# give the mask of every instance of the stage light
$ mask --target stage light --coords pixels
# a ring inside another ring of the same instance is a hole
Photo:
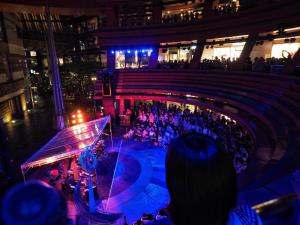
[[[75,118],[77,116],[73,114],[72,117],[73,118]]]
[[[81,110],[77,110],[77,113],[81,113]]]
[[[127,53],[131,53],[131,51],[129,50],[127,50]]]
[[[154,52],[152,51],[154,50],[150,49],[150,53]]]
[[[10,122],[14,123],[17,121],[13,120]]]
[[[72,120],[72,124],[75,124],[76,122],[76,120]]]
[[[119,51],[120,54],[123,54],[123,51]]]
[[[135,49],[135,53],[138,53],[137,49],[136,51]]]
[[[82,117],[81,119],[80,117],[78,120],[79,123],[82,123],[83,121]]]
[[[146,52],[144,51],[146,50],[142,49],[142,53]]]
[[[82,114],[78,114],[78,118],[82,118]]]
[[[112,54],[116,53],[112,50],[111,53]]]

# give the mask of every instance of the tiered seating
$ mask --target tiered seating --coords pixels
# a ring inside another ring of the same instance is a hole
[[[300,123],[300,106],[299,102],[300,92],[300,78],[282,75],[277,75],[257,73],[233,72],[208,71],[186,70],[166,71],[152,70],[145,70],[141,71],[118,71],[114,76],[112,83],[113,94],[116,98],[125,99],[131,97],[138,99],[174,100],[182,102],[191,102],[197,105],[208,107],[228,115],[235,119],[248,128],[253,135],[257,145],[257,151],[256,156],[261,165],[270,165],[279,160],[285,155],[288,143],[288,138],[289,134],[299,133]],[[101,83],[97,82],[96,93],[101,99]],[[253,178],[257,176],[252,174]]]

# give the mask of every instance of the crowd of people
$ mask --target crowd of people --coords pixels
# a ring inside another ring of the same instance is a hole
[[[152,23],[152,17],[150,16],[144,16],[130,17],[127,15],[125,15],[119,18],[119,27],[130,27],[141,26],[148,25]]]
[[[198,109],[193,112],[187,108],[182,108],[176,105],[167,105],[162,103],[148,104],[144,103],[135,108],[134,112],[133,112],[136,118],[133,126],[124,136],[124,138],[131,139],[138,141],[152,143],[152,144],[166,149],[171,140],[185,133],[194,132],[205,134],[210,136],[220,141],[232,157],[237,173],[239,173],[247,167],[247,163],[249,159],[249,153],[253,152],[254,146],[250,137],[249,133],[234,121],[222,115],[209,110],[204,110]]]
[[[187,11],[182,13],[177,14],[173,14],[169,15],[170,14],[163,15],[162,19],[162,23],[165,24],[171,24],[182,23],[186,23],[196,21],[194,22],[199,21],[200,18],[201,20],[201,15],[200,13],[196,11],[196,12]]]
[[[274,57],[266,59],[262,57],[257,57],[252,61],[250,57],[244,62],[243,61],[242,70],[246,71],[261,72],[280,72],[284,67],[290,60],[290,58],[274,58]],[[231,59],[223,57],[219,58],[218,56],[213,59],[204,59],[198,64],[199,69],[208,70],[212,69],[219,70],[232,70],[235,64],[239,63],[236,58]],[[163,60],[157,64],[157,69],[188,69],[191,63],[186,60],[175,60],[167,61]]]
[[[233,14],[237,12],[238,10],[238,8],[235,2],[231,2],[221,5],[216,6],[213,10],[217,16],[218,15]]]
[[[230,58],[227,58],[227,59],[223,57],[219,58],[220,57],[214,57],[216,58],[209,60],[211,59],[203,59],[201,63],[200,64],[200,68],[203,69],[215,69],[226,70],[230,70],[231,68],[232,62],[233,64],[236,60],[237,59],[233,59],[231,62]]]
[[[255,72],[276,72],[276,68],[275,70],[274,66],[280,66],[283,68],[284,65],[288,63],[291,59],[291,57],[283,58],[277,58],[271,57],[273,58],[264,59],[263,57],[257,58],[259,57],[256,57],[253,62],[252,65],[252,71]],[[252,59],[248,59],[248,61],[250,60]]]
[[[200,68],[203,69],[213,69],[230,70],[233,68],[234,64],[238,63],[242,63],[242,70],[246,71],[261,72],[280,72],[284,67],[291,59],[291,57],[283,58],[275,58],[275,57],[264,59],[266,58],[261,57],[257,57],[252,60],[249,56],[245,62],[238,62],[236,57],[233,59],[221,57],[222,58],[214,57],[216,58],[210,60],[208,59],[203,59],[201,63],[200,64]]]
[[[174,60],[168,61],[162,60],[164,61],[158,62],[157,67],[157,69],[188,69],[189,67],[189,62],[186,60],[179,60],[181,61]]]

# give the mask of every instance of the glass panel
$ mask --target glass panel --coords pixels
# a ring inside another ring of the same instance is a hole
[[[277,58],[286,58],[290,56],[293,57],[296,52],[299,48],[300,47],[300,43],[285,43],[283,44],[274,44],[272,47],[272,51],[271,56]]]

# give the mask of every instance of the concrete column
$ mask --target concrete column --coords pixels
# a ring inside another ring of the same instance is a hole
[[[27,61],[25,58],[23,65],[24,76],[25,88],[25,92],[24,90],[26,101],[26,107],[30,109],[33,108],[33,98],[32,94],[31,83],[29,74],[29,70],[27,65]]]
[[[123,114],[125,110],[125,106],[124,99],[120,99],[119,107],[120,115],[122,115]]]
[[[104,113],[108,115],[108,113],[111,117],[113,121],[115,118],[115,109],[113,99],[112,97],[103,97],[102,102],[104,109]]]
[[[107,6],[106,9],[106,26],[109,27],[114,27],[118,26],[118,14],[117,10],[118,11],[116,7],[111,6]]]
[[[55,128],[59,130],[63,129],[65,127],[64,120],[64,116],[65,112],[63,99],[62,95],[62,91],[60,77],[59,70],[57,62],[57,59],[55,43],[52,26],[50,15],[50,12],[48,6],[46,6],[46,12],[45,12],[47,23],[47,33],[48,33],[47,37],[48,55],[49,63],[52,75],[53,94],[55,110]]]
[[[213,0],[205,0],[203,4],[204,4],[203,9],[203,18],[208,18],[212,16],[214,16],[214,14],[212,8],[213,4]]]
[[[8,54],[3,54],[3,59],[2,57],[3,61],[4,67],[7,79],[10,80],[14,79],[13,78],[12,75],[12,69],[9,61],[9,57]]]
[[[130,99],[130,107],[133,111],[134,107],[134,102],[135,100],[134,99]]]
[[[293,57],[290,62],[287,63],[283,72],[287,74],[291,74],[294,73],[295,69],[296,66],[299,65],[300,65],[300,47]]]
[[[247,39],[243,49],[238,60],[239,62],[244,63],[246,60],[247,62],[248,57],[250,57],[250,55],[252,51],[252,50],[255,45],[258,35],[256,34],[250,34]]]
[[[153,48],[152,47],[152,52],[149,59],[149,68],[156,68],[158,62],[159,48],[157,47]]]
[[[115,52],[111,52],[115,50],[110,49],[107,49],[107,69],[115,69],[115,63],[116,65],[115,58]]]
[[[247,39],[243,49],[240,55],[240,56],[236,62],[232,65],[232,69],[237,70],[241,70],[245,69],[245,63],[247,62],[248,56],[249,58],[255,44],[258,36],[257,34],[250,34]]]
[[[198,39],[196,48],[194,54],[194,55],[190,63],[190,68],[194,69],[199,67],[200,61],[204,50],[205,44],[205,40],[199,40]]]
[[[160,0],[153,0],[153,16],[152,23],[155,24],[161,24],[162,22],[162,1]]]

